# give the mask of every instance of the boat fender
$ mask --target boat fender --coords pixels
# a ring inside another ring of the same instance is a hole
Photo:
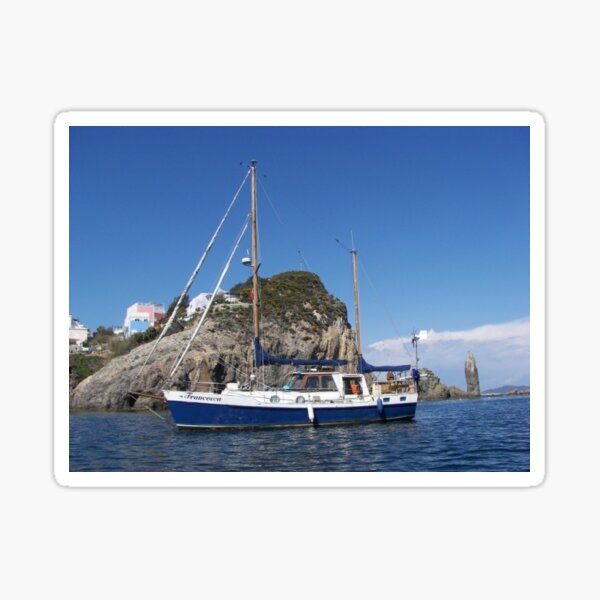
[[[377,409],[380,415],[383,416],[384,412],[384,410],[383,403],[381,398],[378,398],[377,401]]]
[[[303,403],[305,402],[305,398],[302,396],[298,396],[296,399],[296,403]]]
[[[307,407],[308,417],[311,423],[313,423],[315,422],[315,418],[313,406],[309,404]]]
[[[279,396],[275,395],[274,395],[270,397],[270,402],[273,403],[278,403],[280,400]]]

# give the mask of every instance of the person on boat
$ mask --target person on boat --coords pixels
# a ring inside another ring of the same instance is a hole
[[[356,380],[352,379],[346,379],[345,377],[344,382],[344,393],[347,395],[357,394],[359,390]]]
[[[415,389],[418,393],[419,388],[420,374],[418,369],[416,368],[412,368],[411,371],[411,375],[413,379],[414,383]]]
[[[387,371],[387,375],[386,377],[388,382],[394,381],[394,376],[393,372],[389,371],[388,373]]]

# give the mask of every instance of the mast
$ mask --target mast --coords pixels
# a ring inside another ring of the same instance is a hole
[[[251,212],[252,234],[252,259],[253,293],[253,313],[254,335],[255,339],[259,339],[259,308],[258,285],[258,277],[257,273],[259,268],[257,246],[257,216],[256,193],[256,160],[251,160]]]
[[[417,334],[417,333],[413,328],[413,332],[412,343],[415,348],[415,359],[416,369],[418,370],[419,359],[418,356],[418,342],[420,338]]]
[[[360,357],[362,355],[361,346],[360,321],[359,310],[359,297],[358,282],[357,259],[357,254],[353,244],[353,249],[351,250],[353,265],[354,293],[355,316],[356,338],[357,353]]]

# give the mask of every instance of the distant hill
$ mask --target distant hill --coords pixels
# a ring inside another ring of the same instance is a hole
[[[491,389],[485,390],[481,394],[506,394],[518,392],[522,393],[525,392],[525,393],[529,392],[530,388],[529,386],[519,385],[521,386],[508,385],[504,385],[499,387]]]

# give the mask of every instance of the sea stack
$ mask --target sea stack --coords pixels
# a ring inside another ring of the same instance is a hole
[[[470,352],[468,352],[465,364],[465,375],[467,387],[467,394],[471,396],[480,396],[480,387],[477,367],[474,355]]]

